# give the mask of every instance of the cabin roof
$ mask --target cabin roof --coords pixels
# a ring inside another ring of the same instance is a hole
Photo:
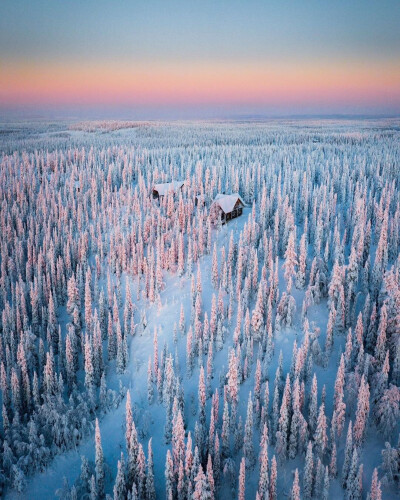
[[[181,188],[184,184],[184,181],[171,181],[173,182],[155,184],[153,187],[153,191],[157,191],[160,196],[163,196],[167,194],[172,191],[172,192],[176,190]]]
[[[238,193],[226,194],[218,193],[214,200],[213,204],[218,204],[223,211],[223,212],[228,213],[232,212],[238,200],[240,201],[243,206],[245,206],[245,204],[243,200],[239,194]]]

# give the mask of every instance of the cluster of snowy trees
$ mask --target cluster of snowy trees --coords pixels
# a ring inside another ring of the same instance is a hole
[[[125,390],[112,391],[106,386],[109,374],[123,374],[129,365],[129,343],[132,337],[152,334],[155,346],[147,368],[147,402],[150,412],[164,407],[165,489],[157,490],[162,498],[216,499],[224,488],[241,500],[254,494],[258,500],[273,500],[287,493],[294,499],[329,498],[332,481],[342,486],[346,498],[379,500],[386,490],[390,496],[400,485],[400,443],[397,439],[400,409],[400,210],[399,148],[393,135],[371,131],[358,135],[289,129],[264,130],[261,125],[173,126],[140,128],[135,140],[128,136],[98,139],[96,146],[64,147],[19,150],[1,157],[0,375],[2,412],[0,443],[2,451],[1,482],[22,491],[26,474],[45,468],[54,455],[76,445],[95,428],[96,464],[83,459],[81,476],[73,486],[64,485],[62,496],[104,498],[107,492],[116,500],[125,498],[153,500],[161,479],[155,477],[152,439],[142,443],[132,413],[130,393],[126,396],[126,448],[120,458],[114,484],[107,486],[98,418],[120,402]],[[162,313],[165,281],[171,277],[190,282],[190,303],[182,302],[170,340],[159,350],[157,328],[149,332],[146,310],[156,307]],[[241,219],[222,228],[213,226],[207,207],[218,192],[239,192],[249,207]],[[362,456],[372,429],[377,429],[382,449],[381,465],[365,477]],[[153,183],[185,179],[184,189],[154,201],[150,195]],[[189,404],[190,383],[195,378],[197,403]],[[286,488],[286,471],[293,471],[290,487]],[[195,205],[195,196],[203,196],[206,205]],[[283,354],[283,338],[291,348]]]

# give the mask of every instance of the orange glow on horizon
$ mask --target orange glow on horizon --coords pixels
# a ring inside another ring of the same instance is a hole
[[[393,102],[400,103],[400,65],[391,62],[370,64],[341,62],[321,64],[285,64],[273,63],[269,64],[242,63],[238,64],[196,63],[181,64],[167,63],[144,64],[120,63],[83,64],[75,63],[42,64],[7,62],[0,63],[0,105],[36,104],[133,104],[140,105],[177,104],[251,104],[340,103],[349,104]]]

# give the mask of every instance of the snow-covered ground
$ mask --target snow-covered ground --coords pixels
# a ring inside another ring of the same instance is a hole
[[[269,437],[269,472],[273,455],[278,459],[277,499],[291,495],[295,469],[299,472],[302,499],[306,446],[298,441],[294,458],[281,457],[273,435],[275,375],[281,352],[283,357],[278,416],[282,418],[283,387],[288,372],[292,391],[296,376],[291,372],[294,341],[304,350],[307,361],[299,376],[305,391],[300,410],[308,424],[311,380],[315,372],[318,383],[318,409],[324,397],[324,413],[327,419],[326,450],[319,454],[323,465],[330,467],[332,450],[331,421],[334,408],[335,381],[342,353],[346,352],[346,340],[351,327],[353,345],[347,365],[344,400],[347,406],[343,433],[336,437],[338,477],[331,474],[327,498],[355,498],[357,487],[348,485],[346,493],[341,484],[348,423],[357,421],[357,394],[351,395],[349,379],[362,367],[372,395],[380,365],[373,359],[377,352],[364,339],[366,355],[361,354],[354,332],[358,315],[361,311],[365,334],[373,305],[363,314],[367,293],[375,294],[372,271],[381,233],[375,227],[387,201],[390,238],[385,244],[390,247],[387,267],[394,269],[394,283],[399,287],[399,188],[399,133],[394,130],[387,136],[382,123],[306,123],[304,128],[296,124],[169,124],[107,132],[99,134],[60,128],[59,134],[66,133],[85,146],[87,159],[91,139],[97,148],[115,147],[114,156],[104,154],[107,173],[102,180],[86,175],[81,158],[69,164],[65,176],[81,180],[81,190],[73,195],[78,204],[93,188],[92,181],[97,182],[98,209],[92,222],[82,222],[96,228],[96,220],[107,217],[109,233],[101,235],[106,251],[101,267],[100,289],[107,290],[107,274],[111,268],[113,286],[117,283],[110,259],[112,234],[115,251],[122,233],[125,244],[132,231],[145,237],[147,264],[152,261],[151,249],[156,250],[156,229],[165,230],[167,250],[173,237],[178,250],[178,233],[184,242],[184,274],[178,277],[179,256],[175,258],[173,269],[166,269],[162,263],[163,287],[158,290],[154,301],[145,296],[144,272],[137,291],[138,280],[130,265],[122,271],[122,306],[119,312],[122,322],[127,286],[131,290],[136,328],[133,336],[128,335],[129,360],[123,374],[116,373],[116,361],[106,362],[107,386],[118,391],[119,383],[130,392],[134,421],[147,458],[148,440],[152,439],[156,498],[166,498],[165,468],[167,451],[172,445],[165,440],[166,406],[158,400],[156,383],[152,405],[148,403],[148,360],[154,363],[154,332],[157,331],[159,358],[165,343],[174,360],[174,376],[180,379],[184,394],[184,418],[186,437],[190,430],[194,443],[195,425],[199,418],[198,396],[200,365],[206,370],[207,355],[194,357],[194,368],[190,375],[187,370],[187,336],[190,327],[194,334],[192,278],[187,272],[188,240],[199,241],[199,229],[202,224],[212,246],[192,264],[196,287],[199,268],[201,275],[201,320],[203,328],[205,313],[211,318],[213,292],[218,299],[218,290],[212,282],[214,243],[218,254],[218,271],[225,312],[222,323],[226,329],[223,349],[217,350],[214,342],[212,392],[219,390],[219,419],[215,428],[221,442],[224,387],[231,349],[236,352],[240,371],[244,370],[246,348],[245,313],[242,309],[240,342],[234,342],[238,311],[237,286],[243,294],[246,280],[254,270],[254,248],[258,251],[258,279],[251,289],[247,304],[251,321],[251,336],[255,335],[252,317],[257,306],[259,287],[267,284],[263,297],[263,329],[267,320],[268,295],[273,287],[273,271],[278,272],[278,300],[272,303],[273,356],[269,361],[256,339],[253,343],[250,373],[239,383],[238,414],[245,426],[249,393],[254,397],[257,357],[262,365],[261,405],[267,380],[269,385],[268,425]],[[57,454],[45,470],[27,478],[25,489],[20,494],[8,487],[6,498],[53,498],[66,477],[70,489],[75,482],[78,488],[82,455],[95,462],[94,428],[74,449]],[[333,265],[339,262],[346,301],[344,308],[347,317],[350,251],[365,234],[369,220],[372,224],[372,244],[356,250],[370,252],[370,276],[365,288],[362,275],[366,260],[361,255],[357,262],[358,275],[352,312],[344,325],[334,324],[332,353],[325,359],[324,352],[329,314],[333,307],[338,315],[342,302],[333,289]],[[125,397],[119,405],[106,412],[97,411],[106,471],[106,493],[112,495],[121,452],[127,455],[125,435]],[[375,427],[372,396],[364,436],[359,447],[355,483],[361,476],[363,499],[370,489],[373,470],[377,468],[381,480],[387,472],[382,466],[381,452],[387,439],[395,449],[399,425],[386,437]],[[223,189],[234,192],[236,187],[248,204],[242,216],[221,227],[207,223],[207,208],[194,207],[194,196],[203,190],[210,200]],[[188,181],[181,196],[170,197],[174,214],[167,215],[168,205],[144,197],[145,190],[150,188],[156,170],[160,182],[180,177]],[[261,431],[254,410],[253,443],[256,464],[246,470],[245,498],[255,498],[259,485],[259,462]],[[305,286],[296,288],[293,283],[299,271],[300,239],[303,233],[305,215],[309,223]],[[286,326],[277,324],[276,315],[282,297],[288,288],[295,302],[297,310]],[[239,287],[236,279],[237,262],[222,261],[222,247],[227,257],[232,232],[236,250],[244,250],[244,270]],[[288,236],[293,230],[296,256],[291,290],[286,272]],[[243,451],[233,449],[236,424],[232,422],[229,457],[234,460],[236,490],[239,482],[239,469]],[[398,348],[396,343],[389,348],[389,328],[387,346],[390,351],[390,383],[396,385]],[[322,272],[309,283],[314,256],[323,259],[327,268],[327,282],[323,284]],[[220,486],[214,492],[214,498],[233,498],[229,480],[221,471]],[[307,293],[316,282],[322,294],[301,314]],[[57,316],[65,339],[70,316],[60,303]],[[232,288],[222,286],[223,264],[232,266]],[[382,498],[397,498],[396,484],[382,484]],[[378,176],[371,165],[381,148],[387,156],[381,160],[381,172]],[[187,227],[179,228],[179,218],[184,213],[196,235],[187,234]],[[212,397],[208,397],[206,405],[206,434],[208,438]],[[94,276],[97,250],[87,256]],[[178,331],[182,305],[185,318],[185,333]],[[375,296],[379,318],[384,298]],[[309,438],[317,449],[318,437],[309,429]],[[81,364],[79,379],[83,392],[85,370]],[[226,318],[230,300],[232,307],[232,322]],[[315,499],[326,493],[314,486]],[[103,340],[104,361],[107,357],[107,340]],[[21,148],[36,144],[22,140]],[[177,340],[174,344],[174,324],[178,327]],[[55,189],[56,181],[50,180],[48,189]],[[90,175],[101,175],[98,165]],[[395,303],[400,292],[392,289]],[[3,157],[2,176],[8,160]],[[285,248],[276,252],[283,239]],[[168,226],[168,217],[173,219],[174,226]],[[154,218],[146,229],[144,221]],[[383,274],[377,287],[383,288]],[[136,178],[127,181],[133,170]],[[62,195],[71,204],[66,190]],[[271,261],[265,253],[266,248],[272,255]],[[207,453],[202,465],[206,471]],[[38,140],[45,141],[45,130]],[[268,268],[263,279],[263,264]],[[109,198],[100,200],[100,192]],[[363,464],[360,477],[358,464]],[[186,205],[180,212],[179,203]]]

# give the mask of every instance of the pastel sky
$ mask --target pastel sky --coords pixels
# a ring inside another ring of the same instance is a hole
[[[0,109],[65,109],[130,110],[133,116],[181,115],[228,114],[400,114],[400,0],[185,0],[0,0]]]

